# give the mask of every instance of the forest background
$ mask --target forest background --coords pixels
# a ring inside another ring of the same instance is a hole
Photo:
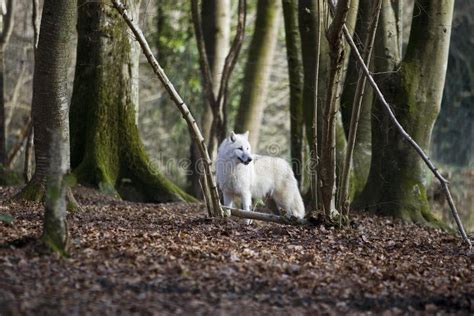
[[[474,11],[474,4],[468,0],[457,0],[455,7],[448,67],[441,111],[435,125],[432,139],[431,154],[448,176],[462,218],[469,233],[474,230],[474,112],[474,56],[471,51],[474,46],[474,35],[469,31],[474,25],[474,17],[469,13]],[[200,119],[204,114],[204,103],[196,44],[190,10],[190,2],[183,0],[172,1],[166,0],[155,1],[142,0],[139,23],[164,69],[195,115]],[[191,191],[188,173],[191,141],[186,125],[161,86],[157,82],[144,57],[141,57],[139,83],[139,107],[138,124],[144,145],[154,164],[168,177],[181,187]],[[5,96],[6,104],[7,152],[11,152],[18,146],[30,117],[33,65],[33,30],[31,22],[31,1],[19,1],[16,6],[13,32],[5,51]],[[276,42],[270,72],[267,96],[263,110],[263,120],[259,130],[257,153],[290,158],[289,82],[283,17],[279,22]],[[228,126],[234,126],[242,93],[245,67],[256,16],[256,2],[248,1],[246,32],[241,53],[231,78],[228,101]],[[442,198],[436,181],[427,173],[426,182],[429,186],[429,194],[433,211],[446,220],[450,218],[448,206]],[[12,168],[21,174],[24,164],[24,154],[22,148],[12,163]],[[235,31],[236,23],[237,0],[232,2],[231,34]],[[410,5],[404,6],[405,16],[411,16],[415,1],[408,1]],[[403,39],[408,40],[410,22],[405,20]],[[74,75],[74,63],[70,68],[71,83]],[[70,44],[75,46],[75,39]]]

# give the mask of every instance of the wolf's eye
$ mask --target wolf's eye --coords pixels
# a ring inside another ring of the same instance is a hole
[[[242,146],[238,148],[238,149],[243,151],[243,147]]]

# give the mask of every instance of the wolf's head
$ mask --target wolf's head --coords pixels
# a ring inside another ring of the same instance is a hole
[[[223,143],[219,151],[223,150],[222,154],[229,158],[235,158],[237,161],[246,165],[250,163],[253,159],[251,152],[251,147],[248,138],[249,133],[248,131],[242,134],[237,134],[232,131],[228,137]]]

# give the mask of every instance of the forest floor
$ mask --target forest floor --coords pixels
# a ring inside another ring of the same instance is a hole
[[[92,314],[96,315],[127,314],[159,315],[192,314],[260,314],[382,314],[386,315],[411,313],[474,314],[474,260],[460,239],[446,232],[402,223],[394,219],[357,214],[353,214],[354,226],[350,229],[339,230],[322,227],[293,227],[259,222],[246,227],[240,220],[206,220],[204,205],[179,203],[156,205],[118,201],[83,188],[75,191],[83,209],[69,215],[72,250],[68,259],[46,255],[37,241],[41,234],[43,209],[39,204],[7,201],[15,192],[15,188],[0,188],[0,213],[13,215],[16,219],[10,224],[0,223],[0,314],[55,315]]]

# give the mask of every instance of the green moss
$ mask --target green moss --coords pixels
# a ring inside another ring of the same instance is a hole
[[[52,252],[56,253],[63,257],[69,257],[68,249],[69,247],[67,240],[68,239],[64,240],[64,239],[61,235],[56,232],[57,233],[49,233],[47,232],[51,230],[50,229],[45,227],[44,232],[41,238],[41,240],[46,247]]]
[[[6,169],[0,164],[0,185],[10,186],[14,185],[18,185],[23,183],[23,180],[20,174],[16,172]]]
[[[36,202],[42,202],[44,199],[46,190],[44,184],[40,183],[36,181],[32,180],[17,194],[15,198],[22,200],[24,200]]]

